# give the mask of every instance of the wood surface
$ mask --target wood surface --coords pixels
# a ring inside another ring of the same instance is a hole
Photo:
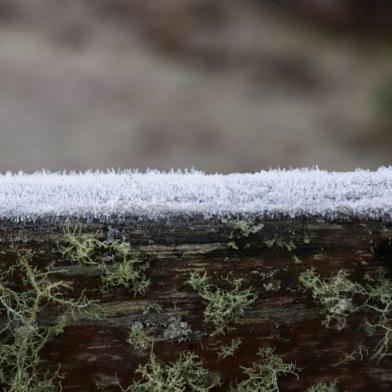
[[[59,336],[46,345],[41,355],[43,369],[53,369],[61,365],[63,391],[96,391],[96,380],[106,385],[106,391],[119,390],[111,385],[116,375],[123,385],[129,385],[134,378],[134,372],[138,365],[149,360],[149,351],[136,350],[127,342],[130,325],[137,320],[156,327],[156,341],[153,349],[159,360],[166,363],[174,361],[184,349],[193,351],[203,359],[207,368],[221,376],[224,382],[221,391],[229,391],[229,385],[242,377],[241,366],[250,366],[255,359],[258,348],[266,344],[276,347],[276,354],[286,361],[294,361],[301,370],[298,379],[292,376],[282,377],[279,382],[281,391],[305,391],[312,384],[322,381],[338,380],[339,391],[392,391],[392,358],[385,358],[381,361],[369,358],[337,366],[333,366],[361,342],[371,347],[375,345],[380,336],[368,336],[361,327],[366,314],[359,312],[349,317],[347,327],[340,331],[328,329],[322,324],[325,314],[309,292],[299,288],[298,275],[313,265],[323,277],[328,277],[343,269],[348,271],[352,279],[361,283],[366,273],[382,268],[387,276],[391,277],[392,255],[392,224],[383,222],[328,222],[314,219],[292,220],[285,219],[273,220],[248,219],[255,232],[247,233],[239,228],[242,220],[196,217],[172,216],[166,220],[152,221],[126,217],[120,222],[110,219],[105,223],[92,221],[40,220],[28,223],[0,221],[0,250],[7,250],[11,244],[34,250],[34,262],[40,269],[55,261],[57,266],[68,271],[59,274],[58,278],[74,285],[73,295],[76,299],[83,291],[90,298],[98,300],[101,307],[94,317],[87,316],[71,322]],[[128,289],[116,288],[104,294],[99,289],[99,274],[94,266],[77,266],[62,258],[57,246],[66,228],[81,224],[84,232],[96,233],[100,239],[116,237],[130,242],[142,259],[150,263],[147,273],[152,283],[146,295],[134,297]],[[244,287],[251,286],[258,291],[258,299],[245,311],[245,316],[231,332],[224,336],[212,336],[213,326],[204,321],[202,299],[186,282],[191,272],[205,270],[213,283],[225,288],[222,277],[243,278]],[[179,310],[182,314],[181,318],[193,330],[186,341],[179,342],[165,338],[164,330]],[[218,347],[236,337],[242,338],[242,344],[232,358],[219,359],[217,354]],[[260,273],[278,270],[273,283],[278,283],[278,290],[265,289]],[[49,308],[39,316],[42,325],[55,323],[57,311]],[[11,262],[6,253],[0,259],[3,266]],[[5,315],[2,311],[0,321],[5,324]]]

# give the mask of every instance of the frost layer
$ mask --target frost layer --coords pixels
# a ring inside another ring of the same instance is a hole
[[[267,219],[281,217],[317,217],[329,220],[358,218],[392,220],[392,167],[384,167],[374,171],[359,170],[352,172],[329,172],[316,169],[273,170],[247,174],[206,174],[198,171],[184,172],[179,171],[167,172],[150,171],[143,173],[132,171],[110,172],[58,173],[39,172],[32,174],[0,174],[0,218],[21,221],[34,220],[38,218],[80,218],[106,220],[122,219],[128,216],[156,219],[178,214],[187,215],[201,214],[206,217],[217,216],[222,217],[256,215]]]

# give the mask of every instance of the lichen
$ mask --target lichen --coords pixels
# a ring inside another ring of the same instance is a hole
[[[270,291],[275,292],[280,290],[282,282],[276,277],[281,273],[281,269],[277,268],[270,271],[262,272],[259,273],[262,281],[262,286],[265,292],[266,291]]]
[[[118,385],[122,392],[182,392],[186,391],[193,392],[207,392],[220,385],[219,377],[212,374],[204,368],[204,364],[197,355],[192,352],[187,351],[182,353],[178,359],[173,363],[167,364],[162,364],[158,362],[154,353],[150,354],[150,359],[148,363],[144,365],[139,365],[136,371],[136,375],[140,377],[138,380],[128,387],[123,387],[119,382]]]
[[[367,275],[367,283],[363,286],[362,290],[367,296],[364,308],[375,313],[375,320],[365,319],[365,330],[371,335],[377,332],[380,332],[382,337],[379,340],[371,357],[379,361],[386,357],[392,356],[392,281],[386,278],[382,271],[374,278]]]
[[[231,222],[231,226],[232,230],[229,236],[230,241],[226,244],[228,249],[237,250],[239,249],[238,240],[245,239],[252,235],[257,233],[264,227],[264,223],[258,223],[253,219],[249,219],[247,220],[240,220]],[[245,245],[249,247],[249,244]]]
[[[234,386],[231,387],[231,392],[279,392],[278,380],[280,376],[293,375],[298,377],[298,369],[294,363],[286,363],[278,356],[274,354],[275,349],[269,346],[265,346],[258,350],[259,361],[253,363],[251,367],[241,367],[246,377],[245,379],[239,382]]]
[[[338,392],[336,381],[327,383],[321,382],[317,384],[310,386],[307,390],[307,392]]]
[[[335,363],[331,365],[335,367],[347,364],[356,361],[361,361],[368,356],[369,352],[368,348],[364,345],[362,344],[358,344],[356,348],[352,351],[349,353],[347,353]]]
[[[63,257],[71,259],[74,262],[81,264],[96,264],[93,257],[96,249],[99,244],[96,234],[88,233],[82,233],[82,228],[80,225],[76,225],[72,231],[69,227],[65,229],[62,240],[58,244],[58,249]]]
[[[299,275],[299,282],[307,289],[311,291],[313,297],[322,307],[323,311],[326,315],[325,319],[322,323],[328,328],[333,328],[340,330],[346,326],[347,322],[347,317],[359,308],[353,302],[353,298],[359,291],[359,286],[348,278],[348,273],[341,269],[337,274],[326,279],[322,279],[313,266]]]
[[[193,271],[188,282],[198,293],[203,299],[206,305],[204,312],[204,318],[206,322],[212,323],[215,329],[212,335],[224,334],[233,328],[231,327],[237,323],[244,314],[246,309],[257,299],[257,294],[252,288],[242,289],[242,279],[233,279],[227,278],[223,279],[230,284],[231,289],[222,289],[211,284],[208,279],[206,272],[202,274]]]
[[[251,234],[255,234],[259,232],[264,226],[265,225],[261,223],[257,224],[255,220],[251,219],[247,220],[240,220],[232,223],[233,232],[231,234],[231,238],[240,237],[247,237],[251,235]]]
[[[220,346],[217,353],[218,357],[218,358],[223,359],[233,356],[240,346],[242,342],[242,338],[234,338],[228,344]]]
[[[16,254],[16,262],[0,274],[0,306],[7,316],[7,322],[0,332],[0,387],[7,392],[54,392],[60,387],[60,376],[59,369],[44,373],[40,372],[40,352],[49,340],[53,338],[61,331],[63,326],[40,326],[38,319],[39,314],[46,306],[51,305],[60,308],[74,316],[81,311],[88,308],[93,303],[82,296],[77,300],[65,298],[64,293],[70,291],[72,287],[61,281],[52,282],[51,277],[52,271],[42,271],[32,265],[32,252],[13,247],[11,252]],[[15,281],[20,281],[20,286],[15,286]]]
[[[101,271],[101,277],[102,285],[101,289],[103,292],[107,292],[116,287],[123,287],[128,289],[133,292],[134,298],[138,295],[145,295],[150,285],[150,281],[145,274],[145,270],[149,267],[148,263],[135,259],[130,259],[124,258],[123,260],[115,264],[110,264],[102,263],[99,267]]]
[[[191,327],[188,322],[182,320],[180,315],[176,314],[170,316],[168,320],[163,324],[164,328],[163,335],[163,340],[175,341],[179,343],[189,340],[193,332]]]
[[[83,233],[80,226],[75,226],[74,230],[66,229],[63,240],[59,243],[58,248],[63,257],[67,257],[79,264],[94,265],[100,272],[100,276],[102,284],[100,288],[102,292],[107,293],[112,289],[118,287],[123,287],[132,291],[134,296],[145,294],[150,286],[150,281],[144,272],[149,268],[149,264],[139,259],[137,253],[131,246],[129,242],[112,239],[104,241],[99,241],[96,235]]]
[[[275,237],[273,239],[263,241],[268,248],[276,248],[284,250],[285,250],[289,252],[295,251],[296,247],[295,243],[291,240],[285,238]]]
[[[130,329],[128,343],[130,343],[134,348],[138,350],[142,350],[142,351],[151,349],[154,343],[154,336],[152,336],[150,331],[146,329],[142,322],[135,322],[131,325]]]

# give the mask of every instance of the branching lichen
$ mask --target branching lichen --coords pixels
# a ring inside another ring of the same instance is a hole
[[[130,289],[135,296],[145,294],[150,286],[150,281],[145,274],[150,264],[138,259],[137,254],[128,242],[116,240],[99,241],[95,235],[91,234],[83,234],[80,227],[76,226],[73,230],[67,229],[64,235],[63,241],[60,242],[58,248],[63,257],[67,257],[80,264],[95,265],[100,271],[102,284],[101,291],[107,292],[116,287],[122,287]]]
[[[135,348],[142,351],[150,349],[154,343],[154,338],[151,334],[151,332],[146,329],[142,322],[136,322],[131,325],[128,342]]]
[[[259,361],[253,363],[251,367],[241,367],[246,377],[245,379],[238,383],[233,387],[231,387],[231,392],[279,392],[278,380],[280,376],[291,375],[298,377],[298,369],[294,363],[285,363],[281,358],[274,354],[274,348],[266,346],[258,350]]]
[[[368,348],[362,344],[359,344],[353,351],[349,353],[344,355],[340,360],[333,364],[331,365],[335,367],[347,364],[356,361],[361,361],[368,356],[369,352]]]
[[[237,323],[244,314],[246,309],[257,299],[257,293],[251,288],[241,289],[242,279],[237,279],[231,280],[228,278],[224,278],[230,285],[232,289],[222,289],[209,283],[206,272],[202,274],[193,271],[188,282],[199,294],[204,299],[206,306],[204,312],[205,321],[213,324],[215,328],[214,335],[224,334],[233,328],[231,327]]]
[[[135,372],[141,378],[131,385],[125,388],[119,384],[120,389],[124,392],[189,392],[207,392],[220,385],[220,381],[218,377],[212,374],[204,368],[204,364],[196,354],[187,351],[182,353],[176,362],[169,364],[162,364],[157,361],[155,354],[151,354],[149,362],[144,365],[140,365]]]
[[[353,302],[353,298],[359,291],[359,286],[348,278],[348,273],[341,269],[337,274],[327,279],[322,279],[313,266],[311,268],[300,274],[299,281],[306,289],[311,290],[313,298],[323,307],[323,311],[327,314],[323,324],[328,328],[332,327],[338,330],[343,329],[347,323],[347,317],[358,309]]]
[[[122,287],[130,289],[136,298],[137,295],[144,295],[147,291],[150,285],[150,280],[145,276],[145,271],[150,266],[146,263],[137,259],[130,259],[124,258],[123,260],[115,264],[109,264],[103,263],[99,266],[101,270],[101,280],[103,284],[101,288],[104,293],[115,287]]]
[[[328,383],[321,382],[315,385],[313,385],[307,389],[307,392],[338,392],[336,381]]]
[[[295,251],[296,247],[295,243],[291,240],[290,240],[283,238],[274,237],[273,239],[263,241],[268,248],[277,248],[285,250],[289,252]]]
[[[58,243],[58,249],[63,257],[68,258],[75,262],[79,264],[96,264],[93,257],[96,249],[99,244],[99,242],[96,235],[91,233],[82,233],[82,229],[80,225],[76,225],[73,230],[67,228],[64,233],[62,241]]]
[[[376,320],[366,320],[365,325],[366,331],[371,335],[377,332],[380,332],[382,337],[378,342],[373,353],[372,358],[379,361],[386,357],[392,356],[392,281],[386,278],[384,274],[381,271],[376,278],[368,276],[367,279],[367,283],[363,286],[362,291],[366,293],[367,297],[364,307],[369,310],[374,312],[376,316]]]
[[[379,361],[386,357],[392,356],[392,281],[381,272],[376,277],[366,276],[366,284],[355,283],[350,280],[346,271],[340,270],[336,275],[324,280],[318,275],[313,267],[300,274],[299,280],[301,284],[312,291],[313,298],[317,300],[327,314],[324,323],[327,327],[333,326],[339,330],[345,327],[347,323],[347,317],[354,312],[360,310],[364,310],[370,312],[369,318],[365,320],[365,328],[369,335],[377,333],[382,335],[378,342],[371,357]],[[356,295],[363,299],[359,305],[354,305],[353,299]],[[353,354],[364,355],[364,350]]]
[[[234,354],[238,349],[242,342],[242,338],[235,338],[231,340],[229,344],[220,346],[218,351],[217,354],[220,359],[225,359],[225,358],[233,356]]]
[[[40,353],[45,344],[58,333],[59,329],[55,326],[44,327],[39,325],[38,316],[45,307],[52,305],[60,308],[74,316],[80,311],[90,306],[91,302],[83,296],[75,300],[65,298],[64,293],[72,289],[69,285],[61,281],[51,281],[51,271],[42,272],[31,265],[32,253],[28,251],[13,248],[12,251],[16,253],[16,262],[0,274],[0,305],[7,317],[6,325],[0,330],[0,387],[6,392],[53,392],[59,388],[59,370],[44,374],[39,371],[40,363]],[[19,282],[18,286],[13,282]]]

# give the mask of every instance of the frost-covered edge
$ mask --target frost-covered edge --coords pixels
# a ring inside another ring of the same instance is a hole
[[[198,171],[181,171],[161,172],[152,170],[144,173],[130,170],[118,171],[71,173],[62,173],[38,172],[31,174],[20,173],[14,174],[10,173],[0,174],[0,220],[29,221],[44,218],[76,218],[106,220],[122,219],[128,216],[136,216],[141,218],[158,219],[174,215],[214,217],[257,216],[268,219],[279,217],[297,218],[302,217],[319,217],[327,220],[356,218],[372,220],[392,220],[392,167],[382,167],[375,171],[359,170],[348,172],[330,172],[316,169],[273,170],[239,174],[208,174]]]

